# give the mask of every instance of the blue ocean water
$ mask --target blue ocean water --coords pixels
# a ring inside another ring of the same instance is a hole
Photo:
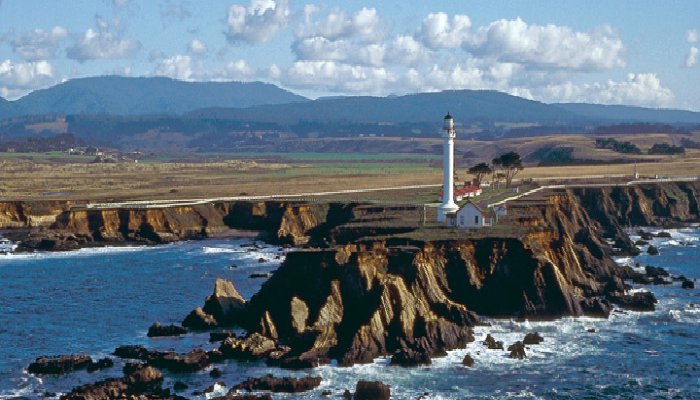
[[[166,386],[179,379],[190,386],[182,395],[197,399],[213,396],[192,394],[219,381],[231,386],[248,377],[270,372],[280,375],[319,375],[324,379],[320,388],[304,394],[274,396],[278,398],[319,398],[324,389],[338,396],[346,389],[352,390],[358,379],[380,380],[392,385],[392,398],[399,399],[538,399],[700,399],[700,289],[684,290],[676,283],[670,286],[649,286],[660,301],[655,313],[618,311],[608,319],[570,318],[546,322],[491,320],[490,325],[476,328],[476,341],[463,350],[451,351],[447,357],[435,359],[432,366],[406,369],[387,365],[388,359],[376,359],[374,364],[343,368],[330,365],[307,372],[292,372],[267,368],[262,362],[242,363],[232,361],[216,366],[225,374],[214,381],[205,370],[197,374],[167,375]],[[217,276],[233,280],[244,297],[250,297],[263,281],[247,277],[252,273],[274,270],[281,262],[282,250],[275,247],[252,248],[243,246],[249,240],[211,240],[152,247],[78,250],[74,252],[0,256],[0,398],[20,397],[37,398],[69,391],[73,386],[121,374],[119,366],[99,373],[78,372],[61,377],[34,377],[23,370],[37,355],[85,353],[98,357],[107,355],[120,344],[143,344],[152,348],[186,350],[199,346],[210,349],[205,333],[177,338],[147,338],[146,331],[151,322],[177,323],[210,293]],[[671,239],[654,239],[662,254],[619,261],[661,266],[675,274],[698,279],[700,250],[696,245],[700,230],[677,230]],[[542,344],[528,347],[526,360],[510,360],[505,351],[486,350],[480,343],[488,332],[507,345],[536,329],[546,338]],[[461,360],[467,352],[476,360],[473,368],[462,367]]]

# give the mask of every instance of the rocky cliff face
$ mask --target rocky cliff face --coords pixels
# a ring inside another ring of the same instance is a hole
[[[629,271],[616,265],[609,256],[614,251],[602,236],[626,238],[622,227],[627,224],[649,225],[698,220],[696,184],[667,184],[662,186],[560,190],[510,203],[508,223],[512,233],[504,235],[486,235],[475,239],[429,240],[394,240],[390,241],[366,238],[358,242],[297,251],[289,254],[285,262],[231,322],[289,345],[293,349],[287,356],[301,360],[335,358],[342,364],[369,362],[375,357],[407,349],[417,349],[433,355],[463,345],[471,339],[471,327],[478,321],[476,314],[495,316],[519,316],[533,318],[588,315],[606,317],[611,309],[611,301],[619,302],[625,299],[623,279],[629,277]]]
[[[222,234],[233,228],[259,230],[264,237],[271,242],[298,245],[310,242],[314,229],[322,229],[328,219],[338,219],[337,210],[344,209],[348,205],[308,204],[289,202],[223,202],[184,206],[157,208],[93,209],[75,206],[71,202],[51,202],[0,202],[0,228],[23,233],[16,238],[22,241],[20,250],[65,250],[88,246],[110,245],[129,242],[153,244],[210,237]]]

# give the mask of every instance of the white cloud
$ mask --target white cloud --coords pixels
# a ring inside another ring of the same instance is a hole
[[[18,39],[12,40],[11,44],[14,52],[20,56],[25,60],[32,61],[52,59],[56,56],[57,49],[62,41],[68,36],[68,32],[66,28],[60,26],[56,26],[51,31],[46,31],[38,28],[23,34]]]
[[[298,28],[296,33],[299,38],[322,37],[331,40],[354,37],[366,42],[376,42],[382,39],[383,35],[383,31],[381,30],[382,22],[377,13],[376,9],[364,7],[348,16],[344,10],[333,10],[319,20],[314,20],[314,15],[318,13],[320,9],[316,6],[311,5],[307,5],[304,10],[304,23]]]
[[[411,65],[426,60],[428,57],[428,51],[423,46],[423,45],[411,36],[400,35],[393,38],[388,47],[386,54],[385,61],[390,64],[396,64]]]
[[[115,19],[111,28],[109,23],[98,15],[95,18],[98,29],[96,30],[90,28],[81,36],[77,37],[74,44],[67,49],[67,57],[81,62],[94,59],[120,59],[133,57],[142,47],[141,43],[137,40],[123,38],[118,34],[112,31],[112,28],[117,31],[121,30],[121,20]]]
[[[672,91],[662,85],[655,73],[641,73],[637,74],[629,73],[626,81],[617,82],[610,80],[604,83],[578,84],[568,83],[549,85],[543,88],[533,90],[537,97],[548,101],[567,102],[582,102],[606,104],[621,104],[651,107],[668,107],[672,105],[675,97]]]
[[[202,41],[198,39],[193,39],[188,45],[188,51],[193,54],[198,55],[202,55],[207,53],[208,49],[207,45]]]
[[[192,60],[190,56],[182,55],[177,55],[165,59],[161,61],[154,71],[154,75],[163,76],[185,81],[192,80],[193,76],[193,71]]]
[[[292,87],[348,93],[370,94],[377,95],[386,93],[386,87],[398,78],[395,74],[381,67],[371,67],[351,65],[329,61],[298,61],[293,63],[291,67],[282,73],[280,80]]]
[[[689,43],[693,44],[698,42],[700,36],[697,30],[695,29],[689,29],[686,34],[686,39]]]
[[[10,60],[6,60],[0,63],[0,94],[4,97],[16,97],[24,94],[29,90],[38,88],[51,83],[55,80],[53,66],[47,61],[42,61],[22,63],[14,63]]]
[[[688,68],[692,67],[697,64],[698,59],[698,55],[699,51],[697,47],[693,46],[691,46],[691,47],[688,54],[686,58],[685,65]]]
[[[286,26],[291,15],[287,0],[251,0],[250,6],[235,5],[229,6],[227,19],[228,29],[226,35],[229,41],[234,42],[249,42],[253,43],[266,42],[272,40],[278,31]]]
[[[465,15],[454,15],[451,22],[447,13],[439,12],[440,13],[430,14],[422,21],[421,25],[416,34],[417,38],[428,47],[432,49],[451,48],[455,48],[461,46],[470,36],[471,21],[469,17]]]
[[[249,81],[255,78],[257,71],[249,65],[246,61],[241,59],[242,60],[233,61],[226,64],[223,69],[215,74],[211,79],[218,80],[226,80]]]
[[[611,28],[602,28],[590,33],[574,32],[569,27],[553,25],[529,25],[521,19],[511,20],[502,19],[480,28],[473,38],[465,46],[479,56],[492,57],[500,61],[520,63],[536,68],[548,68],[584,71],[597,71],[626,66],[622,56],[624,45]]]

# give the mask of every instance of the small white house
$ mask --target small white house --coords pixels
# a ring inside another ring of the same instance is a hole
[[[496,214],[492,208],[483,208],[476,204],[471,202],[464,204],[455,214],[454,221],[454,226],[461,228],[476,228],[488,226],[492,226],[496,221]]]

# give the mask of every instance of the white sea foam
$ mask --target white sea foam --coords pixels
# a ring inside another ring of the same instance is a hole
[[[85,248],[75,250],[54,252],[43,251],[39,251],[28,253],[12,253],[0,255],[0,263],[4,260],[18,260],[41,259],[67,258],[82,257],[91,257],[97,255],[101,255],[122,253],[148,251],[157,249],[157,246],[112,246]],[[167,244],[162,246],[173,245],[171,244]]]

